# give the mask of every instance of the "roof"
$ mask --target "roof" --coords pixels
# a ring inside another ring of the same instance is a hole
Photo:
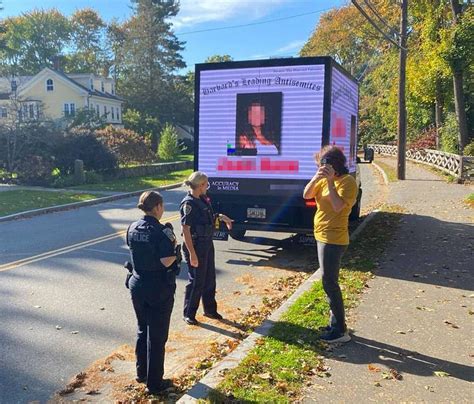
[[[85,91],[90,95],[103,98],[112,99],[118,101],[124,101],[124,99],[116,95],[111,94],[106,92],[100,92],[96,90],[92,90],[84,86],[70,77],[65,73],[59,70],[48,67],[48,69],[57,74],[66,80]],[[11,78],[5,77],[0,77],[0,98],[3,95],[7,95],[6,99],[11,92]],[[27,83],[36,76],[17,76],[14,78],[17,82],[18,87],[22,87],[27,84]],[[72,75],[78,77],[80,74],[74,74]],[[88,76],[91,74],[82,74],[81,75]]]

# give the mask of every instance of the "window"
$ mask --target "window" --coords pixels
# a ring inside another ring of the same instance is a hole
[[[117,120],[120,121],[120,107],[117,107]]]
[[[65,103],[64,106],[64,115],[67,116],[75,116],[75,103]]]
[[[113,84],[111,84],[111,92],[114,96],[115,92],[115,89]]]
[[[115,120],[115,111],[114,107],[111,107],[111,114],[112,120]]]
[[[90,108],[88,108],[92,111],[94,111],[94,104],[92,103],[90,103]]]
[[[105,92],[105,88],[103,80],[101,83],[101,91],[104,92]]]
[[[94,84],[93,79],[90,79],[90,89],[93,90],[94,90]]]
[[[98,117],[100,114],[100,105],[98,104],[96,104],[96,111]]]
[[[22,107],[22,111],[23,117],[26,121],[28,117],[28,104],[23,104]]]
[[[48,79],[46,82],[46,88],[48,92],[54,90],[54,84],[52,79]]]
[[[35,119],[35,115],[34,104],[30,104],[28,105],[29,113],[29,119]]]
[[[107,106],[104,105],[104,109],[103,107],[104,113],[105,118],[107,115]]]
[[[7,113],[7,108],[5,107],[0,107],[0,118],[7,118],[8,114]]]

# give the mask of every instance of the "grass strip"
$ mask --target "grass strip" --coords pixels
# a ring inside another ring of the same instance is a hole
[[[128,178],[100,183],[98,184],[86,184],[78,186],[70,187],[70,189],[85,189],[93,191],[129,192],[131,192],[149,188],[154,188],[184,181],[192,172],[192,169],[186,169],[152,176],[136,177]]]
[[[91,194],[68,192],[46,191],[20,190],[13,190],[9,191],[4,191],[0,192],[0,216],[4,216],[20,212],[59,205],[88,200],[95,199],[100,196]]]
[[[307,379],[315,375],[326,378],[330,375],[324,363],[325,344],[321,343],[318,338],[321,332],[319,328],[327,325],[329,309],[321,283],[319,280],[292,305],[271,330],[269,336],[258,339],[257,345],[239,365],[227,373],[223,381],[216,390],[210,393],[207,402],[228,402],[232,401],[289,403],[295,400]],[[348,250],[343,259],[340,281],[346,308],[352,308],[358,303],[360,294],[367,284],[377,266],[377,260],[389,243],[397,229],[402,210],[397,207],[384,207],[378,215],[367,226]]]
[[[465,203],[472,208],[474,208],[474,193],[472,193],[468,195],[465,200]]]
[[[378,161],[376,163],[386,174],[389,182],[394,182],[398,181],[397,174],[396,170],[391,166],[385,163]]]

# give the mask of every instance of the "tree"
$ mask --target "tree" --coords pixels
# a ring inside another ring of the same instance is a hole
[[[178,135],[176,129],[172,125],[167,123],[164,128],[161,134],[160,138],[160,142],[158,150],[158,156],[163,160],[172,160],[176,158],[181,152],[181,148],[178,142]]]
[[[134,14],[128,22],[124,25],[125,37],[121,54],[121,67],[117,89],[128,101],[130,107],[156,118],[160,121],[164,121],[168,118],[174,119],[170,91],[174,89],[167,84],[173,77],[174,71],[185,66],[180,53],[183,49],[183,43],[178,40],[173,31],[169,19],[177,15],[179,8],[179,3],[174,0],[159,1],[151,0],[133,0],[134,8]],[[159,140],[153,137],[152,146],[156,149]]]
[[[71,28],[68,19],[56,9],[50,10],[35,10],[16,17],[7,18],[4,23],[6,30],[4,37],[7,48],[3,53],[4,63],[8,66],[12,73],[19,75],[31,75],[36,74],[43,68],[47,66],[53,66],[58,55],[62,54],[68,45],[70,40]]]
[[[89,8],[76,10],[70,19],[71,31],[71,39],[73,50],[68,59],[68,70],[70,71],[100,74],[108,76],[106,45],[105,43],[106,25],[96,11]]]

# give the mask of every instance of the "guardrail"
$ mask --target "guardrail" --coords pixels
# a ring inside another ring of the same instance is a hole
[[[463,156],[431,149],[410,149],[406,151],[406,158],[409,160],[429,165],[463,180],[474,181],[474,157]],[[373,149],[375,153],[391,156],[397,156],[397,146],[376,144],[370,144],[366,146]]]

